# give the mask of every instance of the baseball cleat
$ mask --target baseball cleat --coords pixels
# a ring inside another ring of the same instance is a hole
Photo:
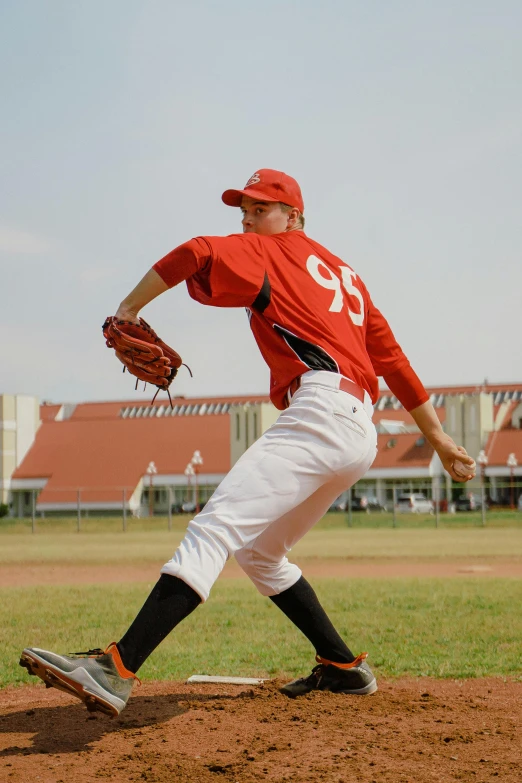
[[[315,657],[319,664],[313,668],[312,673],[307,677],[297,679],[282,687],[279,691],[288,696],[293,697],[309,693],[313,690],[319,690],[345,694],[368,695],[378,691],[377,682],[369,666],[365,661],[368,653],[362,653],[352,662],[348,664],[340,664],[331,662],[318,656]]]
[[[25,648],[21,655],[19,664],[28,670],[29,674],[34,675],[42,679],[47,688],[54,687],[83,700],[89,712],[100,711],[111,716],[117,716],[127,704],[134,681],[139,679],[123,665],[116,643],[111,643],[106,650],[96,649],[70,655],[60,655],[37,648]]]

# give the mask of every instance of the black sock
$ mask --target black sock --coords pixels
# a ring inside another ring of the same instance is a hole
[[[166,636],[201,603],[201,597],[187,584],[179,578],[166,574],[162,574],[133,623],[117,645],[123,664],[129,671],[136,673],[147,658]]]
[[[336,663],[351,663],[355,657],[337,632],[320,603],[313,589],[303,576],[292,587],[281,593],[270,598],[310,641],[319,656]]]

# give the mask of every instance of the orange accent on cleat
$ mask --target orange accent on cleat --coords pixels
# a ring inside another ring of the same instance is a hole
[[[119,675],[125,679],[134,678],[141,686],[141,680],[132,672],[125,667],[122,661],[116,642],[112,642],[103,652],[111,655]]]
[[[353,661],[349,663],[345,663],[333,662],[316,655],[316,661],[321,664],[326,665],[330,665],[340,669],[345,670],[353,668],[358,666],[365,661],[368,656],[368,652],[364,652],[359,655]]]

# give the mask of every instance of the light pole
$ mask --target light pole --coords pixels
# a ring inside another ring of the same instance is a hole
[[[154,462],[150,461],[145,473],[149,476],[149,517],[153,517],[153,490],[152,477],[158,472]]]
[[[518,463],[515,453],[509,453],[507,460],[507,465],[510,470],[510,503],[511,509],[514,509],[514,470]]]
[[[199,450],[196,450],[193,455],[191,461],[194,470],[195,478],[196,504],[196,513],[199,513],[200,508],[199,503],[199,497],[198,476],[201,465],[203,465],[203,459]]]
[[[485,470],[488,463],[488,458],[484,450],[482,448],[479,452],[477,459],[477,462],[480,468],[481,484],[481,503],[482,521],[482,525],[485,526],[486,516],[485,488]]]
[[[185,469],[184,474],[187,478],[187,489],[188,487],[187,496],[187,502],[189,501],[191,492],[190,493],[191,487],[191,479],[195,474],[194,469],[192,463],[188,463]]]

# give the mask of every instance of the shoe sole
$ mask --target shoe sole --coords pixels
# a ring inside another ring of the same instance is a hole
[[[357,695],[370,695],[376,692],[378,688],[376,680],[375,679],[363,688],[354,690],[347,690],[335,691],[338,693]]]
[[[39,657],[32,651],[24,650],[18,664],[27,670],[29,674],[40,678],[45,684],[47,688],[54,687],[78,698],[83,702],[89,712],[99,711],[112,717],[117,717],[126,704],[122,700],[112,697],[119,704],[114,704],[104,693],[102,689],[88,673],[84,668],[75,669],[74,677]]]
[[[339,693],[347,695],[370,695],[376,692],[378,688],[377,682],[375,678],[374,680],[364,687],[359,689],[350,689],[334,691],[330,691],[326,689],[322,689],[314,688],[296,693],[286,689],[289,686],[283,686],[280,690],[281,693],[289,697],[293,698],[310,693],[313,691],[317,691]]]

